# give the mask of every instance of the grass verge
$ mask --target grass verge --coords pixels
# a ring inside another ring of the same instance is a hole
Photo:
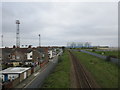
[[[79,58],[80,62],[84,64],[84,65],[88,70],[89,71],[90,71],[97,83],[103,88],[117,88],[118,86],[118,66],[109,62],[107,62],[101,59],[91,55],[85,53],[74,51],[73,51],[78,58]]]
[[[120,56],[117,54],[120,53],[120,51],[92,51],[88,50],[88,51],[99,54],[106,56],[113,55],[111,56],[115,56],[115,57],[120,59]]]
[[[70,86],[70,62],[69,58],[68,53],[69,52],[65,51],[62,56],[59,57],[59,62],[57,66],[53,72],[54,73],[51,73],[47,79],[45,81],[42,87],[43,88],[69,88]]]

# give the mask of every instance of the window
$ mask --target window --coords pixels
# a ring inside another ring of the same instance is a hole
[[[10,58],[11,56],[12,55],[7,56]]]
[[[15,55],[14,56],[13,54],[12,59],[15,59]]]
[[[32,55],[29,57],[32,58]]]
[[[12,76],[13,79],[16,77]]]
[[[20,59],[20,56],[16,56],[16,59]]]
[[[46,56],[44,55],[43,53],[42,57]]]

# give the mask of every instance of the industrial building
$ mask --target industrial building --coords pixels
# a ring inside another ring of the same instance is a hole
[[[67,42],[67,47],[70,48],[76,48],[87,47],[91,47],[91,43],[89,42],[69,42],[68,44]]]

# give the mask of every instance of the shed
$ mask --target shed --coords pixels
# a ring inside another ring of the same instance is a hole
[[[27,67],[11,67],[9,68],[8,68],[4,70],[0,71],[0,78],[4,81],[13,80],[19,77],[20,78],[20,82],[25,79],[27,78],[27,73],[30,68],[30,67],[25,68]]]

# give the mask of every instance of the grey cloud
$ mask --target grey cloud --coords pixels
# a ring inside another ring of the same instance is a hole
[[[42,45],[66,45],[67,42],[78,41],[90,41],[95,45],[102,44],[106,45],[117,46],[117,42],[116,38],[118,30],[117,29],[117,3],[79,3],[56,3],[52,2],[48,3],[43,2],[45,3],[40,2],[42,3],[3,3],[3,19],[2,23],[3,29],[3,33],[5,37],[4,39],[6,43],[5,45],[9,46],[15,44],[15,37],[16,29],[15,20],[18,19],[20,20],[21,24],[20,23],[20,28],[21,44],[29,44],[38,45],[38,34],[40,33],[42,37]],[[12,38],[14,41],[10,42]]]

